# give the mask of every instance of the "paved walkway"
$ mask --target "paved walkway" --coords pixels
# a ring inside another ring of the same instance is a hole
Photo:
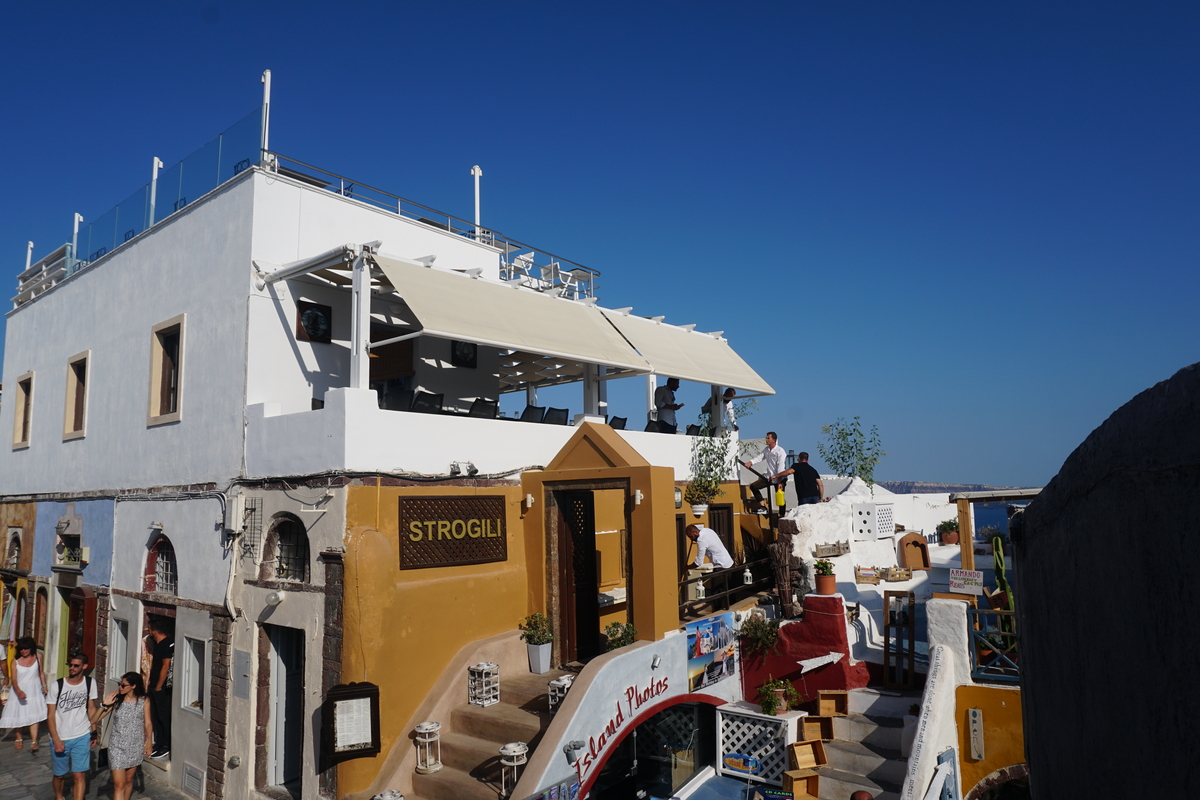
[[[13,730],[3,731],[0,737],[0,797],[4,800],[54,800],[49,752],[51,745],[43,723],[40,733],[39,752],[31,753],[27,728],[24,732],[25,741],[23,750],[15,750]],[[156,800],[196,800],[178,789],[167,785],[164,772],[155,766],[144,765],[142,769],[145,779],[145,792],[133,791],[132,799],[149,798]],[[90,775],[86,795],[86,800],[102,800],[112,796],[111,774],[106,771]],[[66,797],[71,799],[71,785],[68,778]]]

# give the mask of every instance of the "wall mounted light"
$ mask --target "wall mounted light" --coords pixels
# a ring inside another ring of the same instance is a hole
[[[641,490],[635,489],[633,494],[634,500],[634,505],[640,505],[644,497],[644,496]]]
[[[569,764],[572,766],[578,761],[579,753],[585,746],[585,742],[578,740],[573,740],[565,744],[562,749],[567,758]]]
[[[526,510],[530,509],[533,505],[535,501],[535,498],[533,494],[526,494],[524,499],[524,503]]]
[[[653,657],[651,665],[651,669],[657,669],[661,664],[661,656],[657,654]]]
[[[283,602],[285,596],[283,592],[277,591],[272,591],[265,597],[265,602],[268,606],[275,607],[279,605]]]

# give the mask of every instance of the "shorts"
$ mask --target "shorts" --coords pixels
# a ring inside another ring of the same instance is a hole
[[[65,741],[63,754],[58,753],[51,742],[50,752],[54,777],[65,776],[68,772],[85,773],[89,771],[91,764],[90,750],[91,740],[90,733],[83,736]]]

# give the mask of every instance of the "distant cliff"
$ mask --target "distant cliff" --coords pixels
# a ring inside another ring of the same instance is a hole
[[[876,484],[896,494],[923,493],[944,493],[986,491],[997,491],[1022,488],[1018,487],[996,486],[977,484],[958,484],[912,481],[877,481]]]

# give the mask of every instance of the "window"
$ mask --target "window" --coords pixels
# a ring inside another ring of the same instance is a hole
[[[19,449],[28,448],[30,441],[33,391],[34,372],[29,372],[18,377],[14,413],[13,449]]]
[[[110,678],[118,679],[124,674],[127,661],[128,645],[128,621],[113,617],[110,630],[108,664]]]
[[[63,440],[82,438],[85,434],[87,390],[89,351],[72,356],[68,361],[64,419]]]
[[[181,416],[183,384],[184,333],[186,315],[180,315],[153,327],[151,343],[151,365],[148,425],[157,425],[178,422]]]
[[[282,516],[276,520],[269,534],[259,578],[266,580],[272,579],[305,582],[309,581],[309,548],[307,536],[304,526],[300,521],[290,516]]]
[[[16,570],[20,568],[21,543],[21,528],[8,528],[9,542],[5,562],[8,569],[12,570]]]
[[[205,667],[206,642],[201,640],[184,636],[183,681],[181,696],[181,706],[202,713],[204,705]]]
[[[159,536],[150,547],[148,554],[144,576],[144,591],[171,594],[177,594],[177,571],[175,553],[169,540],[164,536]]]

